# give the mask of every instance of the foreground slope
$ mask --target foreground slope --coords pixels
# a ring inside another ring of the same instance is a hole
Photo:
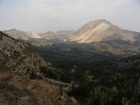
[[[70,98],[63,89],[63,88],[46,82],[46,76],[42,73],[47,73],[47,71],[53,71],[57,70],[48,65],[50,64],[45,62],[35,48],[29,44],[23,43],[17,40],[12,38],[1,32],[0,33],[0,105],[50,105],[67,105],[65,104],[72,105],[76,104],[78,103],[73,103],[74,98]],[[42,72],[41,73],[42,68],[46,68],[42,70],[44,71]]]
[[[42,78],[42,74],[40,72],[40,67],[47,67],[47,63],[41,58],[41,56],[34,47],[28,44],[24,43],[21,42],[15,39],[9,37],[5,34],[1,33],[0,46],[1,46],[0,49],[0,63],[1,69],[7,69],[12,72],[16,74],[23,75],[21,76],[27,77],[29,78],[31,73],[36,73],[37,76],[41,76]]]
[[[115,25],[112,24],[108,21],[104,19],[98,19],[100,20],[91,21],[83,26],[74,33],[74,34],[69,36],[70,41],[75,41],[80,43],[84,43],[99,42],[103,41],[120,40],[134,42],[136,42],[139,38],[140,40],[140,33],[131,31],[124,30]]]

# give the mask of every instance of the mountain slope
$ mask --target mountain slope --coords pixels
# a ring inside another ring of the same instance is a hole
[[[72,35],[69,36],[70,41],[76,41],[80,43],[84,43],[99,42],[104,41],[117,40],[121,40],[135,42],[137,39],[138,36],[140,39],[140,33],[124,30],[123,30],[117,26],[114,25],[104,19],[102,19],[98,20],[92,21],[86,24],[79,29]]]
[[[49,77],[53,76],[53,73],[58,70],[54,68],[48,63],[47,63],[43,60],[41,56],[35,48],[29,44],[24,43],[12,38],[5,34],[1,32],[0,33],[0,104],[5,105],[24,105],[22,104],[29,105],[67,105],[65,104],[74,105],[78,103],[73,103],[72,99],[67,95],[62,86],[61,89],[59,85],[63,85],[65,83],[60,83],[60,82],[48,79]]]
[[[35,73],[39,76],[43,75],[39,73],[40,71],[39,67],[47,67],[47,63],[41,58],[41,56],[34,47],[28,44],[24,43],[21,42],[15,39],[11,38],[7,36],[6,35],[6,34],[1,33],[0,48],[0,53],[1,57],[0,59],[2,68],[0,69],[4,68],[8,69],[12,72],[14,72],[14,73],[22,75],[26,77],[30,77],[30,75],[29,74],[33,72]]]

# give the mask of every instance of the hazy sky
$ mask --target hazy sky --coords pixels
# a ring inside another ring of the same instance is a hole
[[[86,23],[93,20],[101,19],[105,19],[118,26],[123,29],[131,30],[140,32],[140,0],[0,0],[0,30],[6,30],[15,28],[20,30],[27,31],[31,31],[41,33],[49,31],[70,30],[76,30]]]

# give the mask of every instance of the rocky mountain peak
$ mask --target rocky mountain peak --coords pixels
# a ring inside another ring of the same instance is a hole
[[[74,33],[73,34],[69,36],[70,41],[75,41],[79,43],[84,43],[99,42],[104,41],[117,40],[121,40],[134,42],[136,41],[136,37],[139,37],[140,37],[140,36],[138,36],[139,34],[140,33],[135,33],[131,31],[127,31],[122,29],[115,25],[114,25],[108,21],[104,19],[98,19],[100,20],[91,21],[88,23],[84,25]]]
[[[96,26],[102,23],[110,25],[112,25],[112,23],[111,23],[105,19],[99,19],[97,20],[91,21],[88,23],[86,24],[91,25],[95,25]]]

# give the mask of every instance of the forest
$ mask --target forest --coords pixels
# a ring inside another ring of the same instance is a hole
[[[123,105],[127,103],[129,104],[127,105],[135,105],[139,103],[140,103],[140,55],[136,55],[131,57],[127,57],[113,56],[115,57],[104,56],[91,54],[83,55],[87,52],[81,51],[81,49],[77,49],[69,51],[64,50],[64,51],[60,50],[62,49],[62,45],[57,46],[45,47],[40,47],[36,46],[36,47],[39,51],[44,59],[52,64],[52,66],[60,70],[59,72],[45,73],[48,77],[64,82],[72,84],[71,85],[68,92],[69,96],[74,96],[78,101],[80,103],[83,105]],[[95,56],[99,58],[93,59],[94,57]],[[63,48],[65,47],[64,45]]]

